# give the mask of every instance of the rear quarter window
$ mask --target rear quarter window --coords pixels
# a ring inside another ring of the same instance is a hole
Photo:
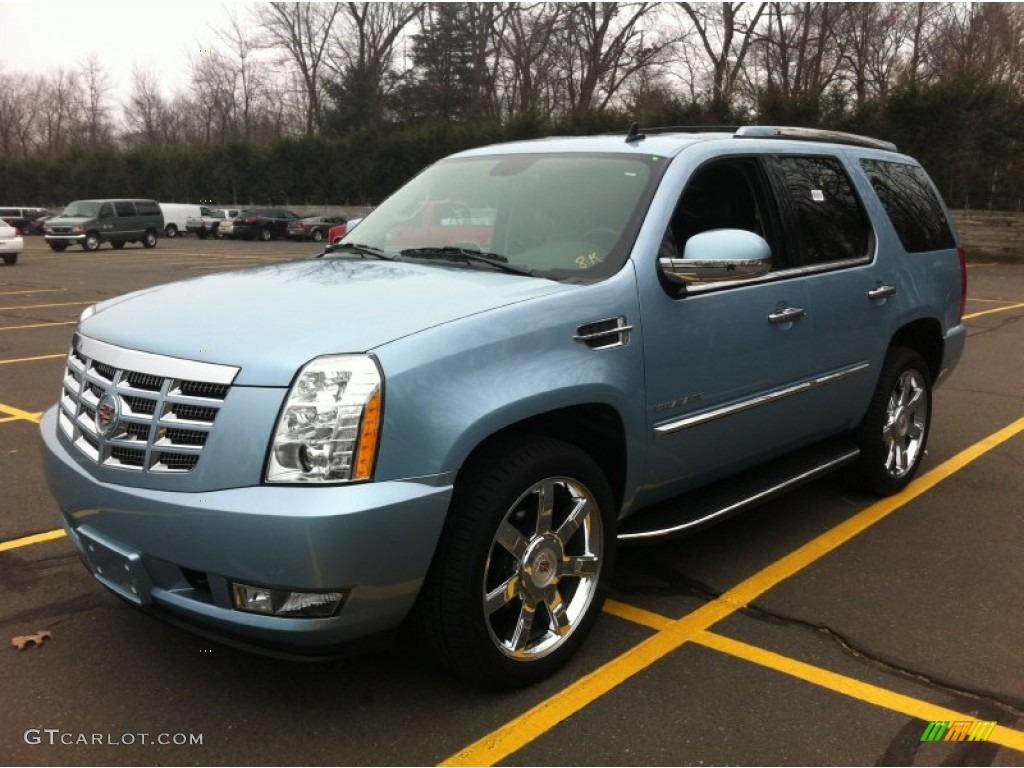
[[[832,157],[798,156],[782,156],[774,158],[773,164],[782,184],[787,203],[795,218],[798,259],[802,265],[813,265],[864,258],[868,256],[871,239],[871,229],[867,214],[840,162]]]
[[[861,159],[861,165],[889,218],[906,252],[916,253],[955,248],[955,241],[943,208],[925,171],[919,166],[897,162]]]
[[[138,215],[151,215],[162,214],[158,204],[153,201],[147,201],[139,200],[135,204]]]
[[[136,209],[134,204],[130,201],[118,201],[114,203],[116,214],[121,217],[134,217],[136,214]]]

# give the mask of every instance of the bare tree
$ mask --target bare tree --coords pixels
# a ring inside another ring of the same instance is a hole
[[[511,114],[519,113],[548,118],[554,109],[554,93],[560,58],[553,42],[563,28],[568,6],[558,3],[536,3],[532,4],[510,3],[505,16],[507,23],[500,39],[499,62],[503,76],[503,91],[507,112]]]
[[[331,93],[338,107],[346,116],[345,122],[351,125],[376,124],[384,117],[385,101],[401,77],[394,67],[398,44],[414,21],[420,17],[426,3],[406,2],[388,3],[350,2],[343,4],[340,21],[335,28],[328,53],[327,65],[335,79]]]
[[[574,3],[569,7],[562,40],[562,81],[570,110],[579,114],[606,107],[630,78],[641,69],[661,63],[671,41],[661,38],[652,30],[646,30],[641,22],[657,4],[645,2],[629,3],[603,2],[599,3]],[[645,32],[649,36],[645,45]]]
[[[737,80],[743,69],[760,21],[768,3],[759,3],[744,10],[745,2],[707,3],[681,2],[677,4],[692,23],[711,68],[711,99],[715,105],[729,105],[732,99]]]
[[[9,160],[21,159],[29,156],[36,151],[40,126],[40,109],[46,84],[45,77],[16,73],[10,74],[0,73],[0,159]]]
[[[304,87],[307,107],[306,118],[306,133],[311,136],[322,123],[323,111],[323,84],[322,76],[326,54],[335,19],[339,12],[342,3],[288,3],[277,2],[259,6],[258,15],[270,43],[284,49],[299,73]]]

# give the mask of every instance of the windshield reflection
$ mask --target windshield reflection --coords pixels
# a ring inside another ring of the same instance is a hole
[[[547,278],[591,281],[612,275],[624,263],[643,209],[664,164],[664,159],[634,154],[553,154],[509,155],[448,159],[426,169],[373,211],[343,242],[358,243],[408,258],[436,259],[436,251],[456,249],[483,254]]]

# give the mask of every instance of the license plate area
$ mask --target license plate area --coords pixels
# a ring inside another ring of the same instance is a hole
[[[81,545],[81,549],[96,579],[123,598],[137,605],[147,605],[151,603],[152,584],[142,562],[140,555],[110,541],[86,526],[82,526],[76,531]]]

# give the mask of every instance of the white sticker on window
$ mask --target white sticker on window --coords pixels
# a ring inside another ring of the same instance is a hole
[[[824,202],[825,199],[823,191],[819,189],[812,189],[811,194],[812,200],[816,202]]]

